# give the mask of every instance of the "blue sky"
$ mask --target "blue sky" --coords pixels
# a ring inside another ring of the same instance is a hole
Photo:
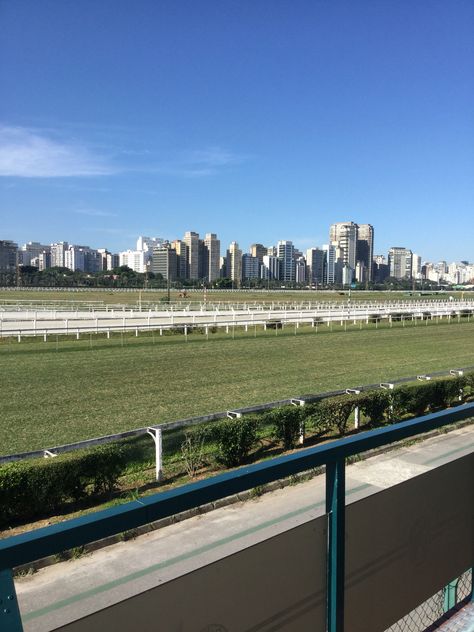
[[[280,239],[291,239],[302,249],[327,242],[330,222],[351,220],[375,225],[375,250],[384,254],[391,245],[409,246],[426,260],[474,260],[474,3],[470,0],[190,0],[1,0],[0,15],[0,238],[49,242],[61,240],[118,250],[132,247],[139,234],[177,238],[187,230],[218,233],[224,248],[234,238],[246,250],[253,241],[270,245]]]

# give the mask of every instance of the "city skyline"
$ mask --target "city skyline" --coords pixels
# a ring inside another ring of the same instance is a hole
[[[48,244],[32,241],[19,246],[15,241],[0,240],[0,272],[16,271],[18,265],[37,267],[40,271],[57,266],[88,273],[111,270],[119,266],[126,266],[139,273],[152,272],[172,281],[185,280],[199,280],[211,283],[219,279],[228,278],[237,283],[255,280],[266,281],[275,280],[303,285],[323,286],[378,283],[383,283],[385,279],[444,281],[454,284],[465,284],[474,281],[474,264],[466,260],[450,261],[446,260],[428,261],[409,247],[391,246],[386,256],[374,248],[375,229],[372,225],[347,221],[333,223],[329,227],[327,244],[316,244],[302,252],[291,240],[279,240],[277,244],[252,242],[246,253],[235,240],[221,251],[221,241],[216,233],[207,233],[203,236],[194,231],[185,231],[182,239],[165,236],[139,236],[136,241],[136,247],[114,253],[106,247],[97,249],[65,241]]]
[[[173,3],[142,0],[139,10],[127,2],[99,2],[67,3],[26,1],[21,3],[5,2],[2,7],[3,36],[0,43],[2,102],[0,113],[0,211],[3,234],[27,243],[33,233],[39,241],[73,240],[82,243],[106,243],[117,252],[139,234],[179,234],[183,224],[202,234],[215,226],[223,243],[275,242],[290,237],[301,250],[326,241],[326,228],[333,217],[347,217],[379,227],[378,249],[383,252],[416,234],[418,250],[429,259],[473,259],[469,229],[474,215],[474,120],[474,60],[471,28],[474,5],[466,0],[448,4],[439,0],[377,4],[366,0],[355,3],[272,2],[242,3],[179,0]]]

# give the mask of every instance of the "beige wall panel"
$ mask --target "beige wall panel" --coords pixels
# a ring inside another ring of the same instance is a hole
[[[357,502],[346,508],[346,630],[352,632],[379,632],[387,628],[463,572],[474,562],[474,525],[473,512],[474,453]]]
[[[66,632],[206,632],[268,632],[272,631],[295,632],[324,632],[325,628],[326,560],[326,516],[318,518],[181,577],[60,628]]]

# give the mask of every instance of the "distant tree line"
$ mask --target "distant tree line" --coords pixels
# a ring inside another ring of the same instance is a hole
[[[53,267],[40,271],[37,267],[27,266],[20,266],[17,271],[7,271],[0,272],[0,285],[8,287],[75,287],[108,288],[133,288],[166,289],[168,284],[161,274],[155,274],[151,272],[139,273],[126,266],[117,267],[112,270],[91,273],[77,270],[73,271],[64,267]],[[255,289],[322,289],[347,291],[349,286],[337,285],[315,285],[308,282],[298,283],[274,279],[270,280],[260,279],[246,279],[239,283],[229,278],[220,278],[212,282],[202,279],[179,279],[169,284],[174,289],[193,288],[232,289],[242,288]],[[413,280],[407,279],[402,280],[389,277],[382,283],[352,283],[352,289],[385,290],[416,290],[431,291],[439,289],[439,284],[432,281],[417,281],[414,285]]]

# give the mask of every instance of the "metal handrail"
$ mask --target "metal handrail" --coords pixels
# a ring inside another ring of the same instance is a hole
[[[69,549],[86,544],[220,499],[322,465],[326,465],[326,512],[328,516],[328,609],[328,632],[342,632],[344,623],[344,570],[345,494],[345,459],[351,456],[445,426],[474,416],[474,402],[400,423],[366,432],[327,444],[245,467],[204,480],[85,516],[9,538],[0,542],[0,587],[7,587],[13,603],[15,596],[11,568]],[[7,630],[22,630],[18,608],[13,608]]]

